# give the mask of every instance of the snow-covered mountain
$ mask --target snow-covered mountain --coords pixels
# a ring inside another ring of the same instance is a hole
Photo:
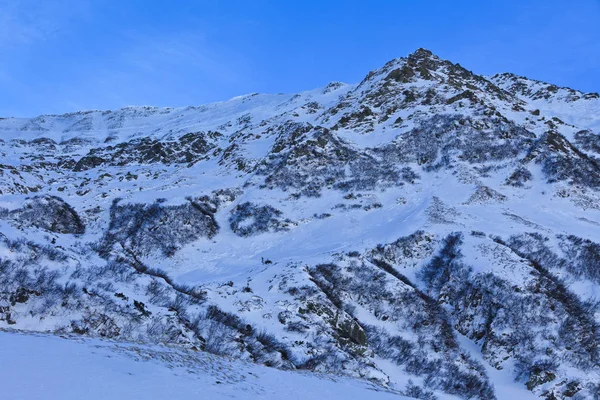
[[[253,94],[199,107],[177,108],[131,107],[114,111],[95,111],[0,120],[0,328],[81,335],[175,347],[180,351],[202,350],[284,369],[308,370],[366,379],[404,395],[425,399],[588,399],[600,397],[600,309],[596,299],[600,289],[600,97],[506,73],[485,78],[421,49],[371,72],[358,84],[330,83],[326,87],[290,95]]]

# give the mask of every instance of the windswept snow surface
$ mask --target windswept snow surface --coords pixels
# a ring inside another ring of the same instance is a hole
[[[309,373],[283,371],[215,356],[202,352],[183,351],[171,348],[91,339],[0,332],[0,373],[2,390],[0,397],[9,400],[82,400],[126,400],[203,399],[212,400],[235,399],[296,400],[317,399],[340,400],[358,399],[367,400],[401,400],[407,398],[367,382],[338,376]]]

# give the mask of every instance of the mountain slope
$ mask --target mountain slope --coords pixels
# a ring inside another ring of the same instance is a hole
[[[487,79],[421,48],[407,57],[393,60],[354,86],[335,82],[323,88],[292,95],[247,95],[225,102],[180,109],[141,107],[0,121],[0,326],[26,330],[61,332],[195,348],[281,368],[339,373],[368,379],[407,394],[407,379],[436,398],[504,398],[530,395],[545,398],[593,398],[600,390],[598,306],[600,254],[600,143],[596,111],[600,109],[599,97],[503,73]],[[509,392],[506,381],[516,380]]]

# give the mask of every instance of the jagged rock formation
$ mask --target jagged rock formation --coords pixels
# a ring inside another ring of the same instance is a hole
[[[0,121],[0,327],[59,332],[170,344],[227,355],[276,367],[340,373],[369,379],[417,398],[506,399],[505,383],[515,379],[513,391],[546,399],[586,399],[600,396],[600,309],[595,299],[600,283],[600,96],[508,74],[483,77],[421,48],[406,58],[394,59],[353,86],[335,81],[323,88],[291,95],[253,94],[199,107],[175,108],[132,107],[114,111],[90,111],[28,119],[7,118]]]

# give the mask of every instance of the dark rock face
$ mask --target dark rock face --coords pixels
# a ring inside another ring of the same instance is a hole
[[[79,161],[75,162],[77,163],[73,166],[73,171],[78,172],[84,171],[95,168],[104,164],[105,160],[98,156],[92,155],[82,157]],[[66,167],[70,167],[69,163]]]
[[[42,151],[52,151],[56,150],[56,147],[57,143],[53,140],[49,138],[45,138],[41,137],[43,138],[38,138],[31,141],[30,144]]]
[[[337,137],[330,130],[320,127],[313,127],[309,125],[292,124],[284,127],[277,139],[268,158],[258,167],[257,174],[265,176],[264,186],[271,188],[276,187],[286,190],[297,189],[300,195],[318,197],[324,188],[331,188],[344,191],[359,190],[372,190],[377,187],[390,185],[398,186],[418,179],[418,175],[412,171],[410,167],[401,167],[376,158],[369,150],[361,151],[354,148]]]
[[[336,320],[336,325],[342,336],[350,340],[354,343],[358,345],[365,346],[368,344],[367,339],[367,335],[365,331],[356,320],[344,316],[340,318],[339,313]]]
[[[146,164],[159,163],[164,164],[193,163],[208,157],[210,151],[216,148],[215,140],[223,135],[217,132],[195,132],[186,134],[174,140],[162,141],[148,138],[136,139],[113,146],[102,147],[90,150],[89,154],[83,157],[78,161],[73,170],[77,172],[84,171],[104,165],[122,166],[132,164]]]
[[[45,195],[46,196],[36,196],[27,200],[22,208],[6,213],[6,216],[18,224],[22,225],[35,227],[57,233],[64,234],[83,234],[85,231],[85,227],[81,219],[75,210],[67,203],[58,197]]]

